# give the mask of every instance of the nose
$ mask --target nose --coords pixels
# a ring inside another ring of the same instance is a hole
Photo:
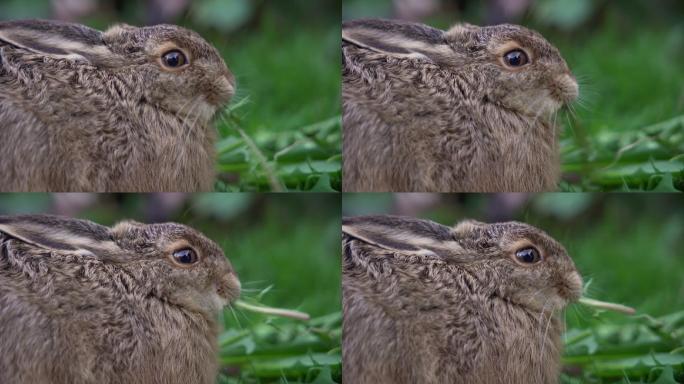
[[[238,277],[233,271],[226,273],[220,281],[217,290],[218,294],[229,302],[239,298],[241,289],[241,284]]]
[[[235,290],[239,294],[241,290],[241,284],[238,277],[237,276],[234,272],[230,272],[228,276],[230,276],[228,278],[233,286]]]
[[[232,89],[234,89],[236,80],[234,75],[230,70],[226,68],[224,73],[223,76],[226,80]]]
[[[573,76],[567,72],[556,77],[556,82],[559,88],[562,100],[562,101],[566,102],[570,102],[574,100],[578,97],[579,93],[579,88],[577,82]]]
[[[231,97],[234,93],[235,89],[235,79],[233,75],[229,71],[229,73],[220,78],[221,86],[225,91],[226,89],[226,93],[230,93]]]
[[[577,300],[582,296],[583,281],[580,275],[577,271],[572,271],[566,275],[566,279],[567,295],[568,299],[573,300]]]

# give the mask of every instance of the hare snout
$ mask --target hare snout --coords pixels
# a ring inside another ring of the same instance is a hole
[[[216,287],[216,291],[218,295],[222,302],[222,306],[228,305],[231,302],[239,298],[241,290],[241,284],[237,276],[234,272],[229,272],[219,279]]]
[[[555,77],[554,82],[554,87],[552,90],[552,95],[558,100],[563,103],[569,103],[575,100],[579,95],[579,89],[578,84],[574,77],[568,73],[564,73]]]
[[[568,302],[573,302],[577,300],[581,297],[582,293],[583,282],[580,275],[577,271],[573,271],[565,274],[561,279],[556,286],[559,295]]]
[[[225,75],[221,76],[216,79],[213,87],[211,92],[207,96],[207,101],[211,104],[217,107],[220,107],[228,103],[231,99],[235,92],[235,82],[234,77],[229,71]]]

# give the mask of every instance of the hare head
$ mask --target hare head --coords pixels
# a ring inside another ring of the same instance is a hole
[[[114,226],[111,231],[114,240],[128,255],[136,251],[137,259],[161,277],[154,290],[170,302],[185,307],[216,314],[226,305],[239,297],[240,283],[233,269],[219,246],[192,228],[177,223],[143,224],[131,221],[125,221]]]
[[[469,88],[465,96],[493,103],[530,115],[551,115],[563,105],[572,101],[578,96],[578,86],[566,63],[557,49],[538,33],[523,27],[509,24],[481,27],[468,24],[458,24],[445,32],[421,24],[375,20],[358,20],[343,24],[343,41],[359,46],[390,57],[416,60],[443,66],[446,70],[468,75],[467,82],[479,86]]]
[[[127,61],[139,64],[138,70],[142,72],[142,79],[150,88],[149,96],[151,101],[176,113],[182,112],[181,108],[189,103],[199,103],[197,113],[203,116],[205,120],[209,120],[219,108],[228,102],[234,93],[235,79],[217,50],[193,31],[172,25],[160,25],[140,28],[123,25],[116,25],[103,33],[103,41],[123,61],[118,66]]]
[[[372,265],[389,260],[394,256],[404,260],[409,260],[419,269],[428,266],[447,269],[448,265],[456,265],[480,277],[477,281],[480,290],[520,305],[534,312],[538,312],[546,305],[560,309],[581,296],[582,280],[564,247],[538,228],[519,222],[508,222],[487,224],[471,220],[464,221],[452,228],[429,221],[406,217],[384,216],[349,217],[343,220],[343,231],[348,242],[355,239],[365,245],[363,249],[373,250],[368,254],[366,262]]]
[[[120,91],[123,98],[131,86],[144,93],[147,100],[140,100],[176,114],[187,111],[189,106],[195,107],[195,113],[204,120],[210,120],[218,108],[227,103],[234,93],[235,79],[217,50],[194,31],[173,25],[163,25],[136,27],[123,24],[116,25],[103,32],[98,31],[81,25],[40,20],[0,22],[0,40],[35,53],[42,57],[66,60],[99,68],[115,75],[126,73],[137,77],[133,84],[123,84]]]
[[[193,311],[205,314],[210,320],[226,305],[239,297],[240,283],[230,263],[218,245],[190,227],[174,223],[144,224],[133,221],[120,222],[111,229],[88,221],[47,215],[0,216],[0,232],[28,244],[39,252],[51,251],[59,253],[79,255],[81,262],[95,261],[116,266],[145,280],[136,281],[136,290]]]

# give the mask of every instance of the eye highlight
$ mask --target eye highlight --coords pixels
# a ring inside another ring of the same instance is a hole
[[[542,260],[541,256],[538,250],[532,247],[527,247],[516,251],[515,256],[516,261],[522,264],[536,264]]]
[[[503,60],[506,65],[510,67],[520,67],[525,65],[529,63],[529,59],[527,54],[523,50],[519,49],[514,49],[504,54]]]
[[[173,252],[172,257],[174,261],[178,264],[182,266],[189,266],[196,263],[198,259],[196,252],[190,248],[184,248]]]
[[[162,64],[166,67],[172,69],[177,69],[186,65],[188,62],[186,55],[180,50],[175,49],[166,52],[162,55],[161,60]]]

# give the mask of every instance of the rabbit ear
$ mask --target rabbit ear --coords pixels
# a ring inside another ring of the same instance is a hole
[[[344,234],[362,241],[391,251],[427,254],[431,255],[448,253],[458,247],[450,233],[449,228],[430,221],[404,217],[390,216],[363,216],[343,218],[342,225],[342,230]]]
[[[13,21],[0,23],[0,40],[11,45],[25,49],[29,51],[49,57],[60,59],[67,59],[94,63],[104,61],[111,60],[112,53],[102,39],[102,32],[77,24],[40,20],[27,20],[25,21]]]
[[[342,32],[342,40],[355,45],[396,57],[415,58],[422,58],[437,62],[447,61],[454,53],[444,38],[444,32],[421,24],[383,20],[356,20],[343,23]]]
[[[109,234],[108,228],[87,221],[46,215],[23,215],[21,216],[0,216],[0,232],[4,233],[9,236],[38,247],[50,250],[71,251],[77,252],[82,251],[98,254],[113,254],[120,250]]]

